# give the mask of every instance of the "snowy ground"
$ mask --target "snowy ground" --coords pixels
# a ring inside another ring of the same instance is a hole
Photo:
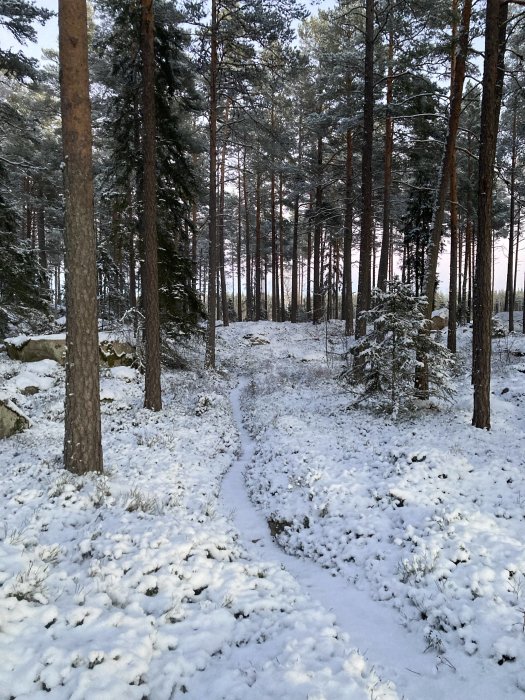
[[[466,371],[458,373],[458,396],[454,406],[421,414],[416,420],[396,424],[361,409],[348,411],[349,395],[336,379],[343,343],[339,324],[316,328],[306,325],[259,323],[220,328],[218,373],[178,372],[164,375],[164,410],[156,415],[141,409],[141,378],[131,370],[103,370],[102,382],[105,477],[75,478],[60,469],[63,422],[63,369],[50,360],[23,366],[0,355],[1,388],[32,420],[30,430],[0,443],[2,524],[0,531],[0,698],[166,699],[183,695],[191,699],[394,700],[521,698],[525,693],[525,496],[522,413],[525,396],[525,360],[513,354],[525,351],[522,336],[496,342],[492,432],[488,433],[470,427],[471,399]],[[460,335],[465,355],[469,332]]]

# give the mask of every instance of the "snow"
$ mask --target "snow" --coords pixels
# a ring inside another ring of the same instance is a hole
[[[423,410],[401,422],[350,406],[351,396],[338,378],[345,344],[340,323],[320,327],[262,322],[220,327],[217,347],[219,371],[202,371],[202,348],[197,348],[191,371],[164,372],[164,410],[156,414],[142,409],[142,375],[130,368],[101,369],[105,475],[75,477],[61,467],[64,368],[49,360],[25,365],[0,356],[1,388],[32,421],[30,429],[0,442],[0,659],[0,698],[145,698],[163,700],[183,694],[190,699],[390,700],[519,698],[524,695],[525,491],[523,460],[524,340],[519,334],[494,341],[493,431],[472,429],[468,361],[470,330],[459,331],[460,356],[455,403]],[[250,335],[270,342],[253,344],[245,339]]]

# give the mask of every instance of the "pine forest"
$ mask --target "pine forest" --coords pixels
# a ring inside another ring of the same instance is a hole
[[[525,209],[525,0],[26,0],[0,0],[0,644],[0,700],[48,698],[59,700],[168,700],[184,695],[190,700],[464,700],[525,698]]]

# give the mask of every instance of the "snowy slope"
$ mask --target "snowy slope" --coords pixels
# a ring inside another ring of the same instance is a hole
[[[244,397],[245,424],[258,445],[247,469],[247,487],[287,552],[311,559],[347,583],[347,594],[337,619],[340,624],[347,608],[354,606],[351,635],[378,671],[394,681],[399,691],[413,698],[515,698],[525,692],[525,483],[522,416],[525,387],[524,365],[519,356],[525,349],[521,336],[495,342],[492,432],[471,428],[471,389],[465,369],[457,371],[458,398],[453,408],[427,410],[415,419],[397,423],[363,410],[349,409],[350,396],[335,378],[338,366],[334,359],[341,343],[337,324],[314,331],[311,327],[265,324],[249,330],[270,340],[269,344],[242,349],[238,340],[239,328],[223,329],[223,339],[233,365],[249,367],[250,382]],[[384,636],[376,646],[377,627],[367,621],[376,615],[381,620]],[[462,333],[463,355],[467,355],[469,332]],[[399,659],[400,644],[405,646],[404,661]]]
[[[50,360],[25,366],[3,357],[0,361],[2,388],[32,420],[32,428],[0,443],[1,484],[0,575],[0,698],[148,699],[162,700],[182,695],[198,700],[363,698],[398,698],[387,678],[382,681],[323,607],[274,558],[248,551],[249,533],[239,533],[233,528],[230,510],[219,499],[222,475],[235,463],[241,446],[228,397],[234,383],[227,373],[180,372],[164,375],[164,410],[157,415],[142,409],[142,379],[130,369],[103,370],[101,388],[106,475],[78,478],[63,471],[60,458],[63,435],[63,369]]]
[[[142,409],[142,378],[127,367],[101,371],[105,476],[77,478],[61,470],[63,427],[63,369],[49,360],[25,366],[0,355],[1,390],[31,419],[31,428],[0,444],[2,524],[0,534],[0,698],[166,699],[183,695],[192,699],[389,700],[472,700],[517,698],[525,696],[525,598],[523,411],[525,392],[525,345],[521,336],[495,341],[492,432],[477,431],[470,426],[471,399],[465,360],[457,375],[457,401],[443,410],[435,408],[399,424],[361,409],[347,410],[351,399],[337,377],[345,344],[340,325],[242,324],[220,329],[218,343],[219,372],[170,372],[163,376],[164,410],[156,415]],[[467,357],[470,332],[460,333],[463,356]]]

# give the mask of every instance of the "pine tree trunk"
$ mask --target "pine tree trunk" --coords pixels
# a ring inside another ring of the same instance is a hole
[[[452,155],[450,177],[450,265],[449,288],[449,309],[448,328],[447,347],[452,353],[456,353],[456,348],[457,338],[456,334],[457,324],[457,295],[458,285],[457,281],[458,271],[458,214],[457,191],[456,162],[456,155],[454,151]]]
[[[388,70],[386,88],[385,148],[384,165],[383,218],[383,229],[377,287],[385,292],[388,273],[388,265],[390,249],[390,220],[391,200],[392,166],[394,135],[394,122],[390,111],[390,107],[393,100],[393,58],[394,36],[391,18],[389,17],[390,26],[389,33],[388,58]]]
[[[321,253],[321,243],[323,224],[322,217],[323,195],[322,178],[323,156],[323,144],[322,137],[320,135],[317,141],[317,182],[315,194],[315,210],[313,272],[313,324],[321,323],[323,312],[322,275],[323,260]]]
[[[296,195],[294,201],[293,229],[292,252],[292,282],[291,315],[290,319],[292,323],[297,323],[298,307],[298,241],[299,219],[299,195]]]
[[[282,175],[280,175],[279,186],[279,264],[280,292],[280,321],[283,322],[286,320],[285,297],[284,282],[284,230],[283,207],[283,180]]]
[[[458,213],[457,190],[457,164],[455,143],[451,153],[450,164],[449,189],[450,193],[449,201],[450,211],[450,256],[449,279],[449,301],[448,306],[449,310],[447,342],[447,347],[452,353],[456,353],[457,335],[457,281],[458,259]],[[451,67],[451,95],[454,90],[454,81],[456,77],[456,61],[457,21],[456,17],[458,0],[453,0],[452,15],[452,44]]]
[[[271,213],[271,252],[272,274],[272,288],[271,311],[271,318],[273,322],[278,321],[279,295],[278,272],[277,234],[276,227],[275,198],[275,174],[272,168],[271,179],[270,207]]]
[[[85,0],[59,0],[59,40],[62,134],[64,159],[65,201],[65,245],[67,265],[66,292],[66,306],[67,310],[64,463],[66,469],[77,474],[93,471],[102,473],[103,465],[101,438],[97,301],[96,246],[94,227],[91,112],[89,94],[87,35],[87,13]]]
[[[312,234],[311,223],[312,219],[311,215],[308,224],[307,249],[307,265],[306,274],[307,278],[306,283],[306,311],[308,316],[310,316],[312,310],[311,295],[312,279],[311,281],[312,249]],[[313,197],[311,192],[310,194],[310,214],[313,209]]]
[[[242,208],[241,185],[241,169],[240,152],[239,150],[237,163],[238,171],[238,226],[237,249],[237,286],[238,290],[237,297],[237,321],[242,323],[242,286],[241,288],[242,280]]]
[[[261,276],[261,200],[261,176],[258,172],[256,179],[256,239],[255,262],[255,320],[257,321],[261,320],[261,285],[262,281]],[[266,302],[266,294],[265,292],[265,304]]]
[[[226,284],[225,238],[225,225],[224,221],[225,215],[225,177],[226,165],[227,135],[225,134],[223,140],[221,152],[220,167],[219,201],[218,224],[218,241],[219,245],[220,275],[220,295],[223,326],[229,326],[229,309]],[[229,102],[224,113],[224,125],[228,125],[229,115]]]
[[[243,182],[244,200],[245,222],[245,238],[246,260],[246,316],[247,320],[253,320],[253,296],[252,273],[252,261],[250,239],[250,214],[246,165],[246,149],[243,155]]]
[[[217,85],[218,63],[217,38],[217,11],[216,0],[212,0],[211,13],[210,66],[210,97],[209,130],[210,141],[209,146],[209,251],[208,256],[209,260],[208,271],[208,322],[206,339],[205,362],[205,368],[215,368],[216,358],[216,310],[217,302],[216,287],[217,265],[217,191],[216,181],[217,139]]]
[[[143,155],[144,278],[143,291],[145,318],[145,392],[144,407],[156,411],[161,410],[160,324],[158,285],[158,268],[157,257],[158,253],[156,221],[156,127],[155,104],[154,26],[153,0],[142,0],[141,44],[142,62],[142,93],[143,131],[142,135]]]
[[[362,313],[370,308],[371,294],[371,271],[373,220],[372,158],[373,154],[374,104],[374,0],[366,0],[365,57],[364,82],[363,135],[362,160],[362,196],[361,229],[359,270],[356,316],[355,337],[360,338],[366,335],[366,320]],[[360,366],[362,359],[356,357],[356,367]]]
[[[349,129],[346,134],[346,155],[345,178],[345,199],[344,232],[343,272],[344,280],[343,310],[345,322],[345,335],[350,337],[354,332],[354,324],[352,282],[352,229],[353,209],[352,202],[353,180],[353,142],[352,133]]]
[[[515,212],[515,177],[517,150],[516,148],[517,134],[517,119],[516,108],[514,108],[513,116],[512,135],[511,177],[510,180],[510,206],[508,263],[506,287],[505,305],[509,315],[509,332],[514,332],[514,250],[517,257],[517,248],[514,244]]]
[[[519,248],[521,234],[520,229],[520,213],[519,202],[518,207],[516,219],[517,223],[516,237],[515,246],[515,266],[514,273],[513,296],[513,305],[516,301],[517,283]]]
[[[42,269],[47,272],[47,258],[46,247],[45,224],[45,209],[43,201],[43,188],[41,183],[39,186],[39,193],[40,203],[37,212],[37,229],[38,245],[39,263]]]
[[[487,0],[485,34],[485,56],[484,61],[478,181],[478,221],[473,313],[473,364],[474,406],[472,424],[477,428],[490,429],[491,328],[492,304],[491,267],[492,233],[492,202],[494,167],[504,73],[504,63],[506,23],[508,12],[508,4],[495,0]]]
[[[428,247],[424,289],[427,300],[427,318],[431,318],[434,303],[440,242],[442,233],[447,195],[449,191],[451,164],[453,153],[456,146],[456,140],[461,111],[462,97],[469,43],[469,32],[472,4],[472,0],[464,0],[457,49],[454,54],[454,72],[452,82],[448,127],[438,184],[430,242]]]

